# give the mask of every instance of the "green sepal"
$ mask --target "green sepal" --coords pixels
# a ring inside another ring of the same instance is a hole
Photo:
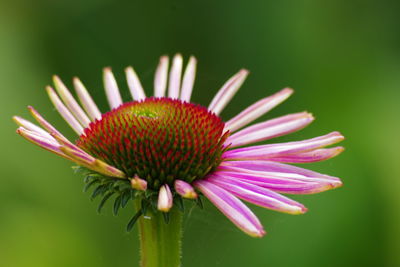
[[[126,228],[127,232],[130,232],[132,229],[137,220],[139,219],[142,214],[142,210],[140,208],[133,217],[132,217],[128,223]]]
[[[117,196],[114,202],[113,209],[113,213],[116,217],[118,214],[118,212],[121,205],[121,201],[122,197],[120,194],[118,197]]]
[[[109,193],[105,195],[99,204],[97,210],[98,214],[99,212],[100,214],[103,207],[106,202],[115,192],[109,192]]]

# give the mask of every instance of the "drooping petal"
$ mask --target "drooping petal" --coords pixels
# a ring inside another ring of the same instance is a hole
[[[231,179],[218,175],[208,175],[207,181],[219,186],[230,192],[234,195],[244,200],[259,206],[270,209],[291,214],[302,214],[308,210],[301,204],[266,188],[263,188],[256,185],[239,180]]]
[[[197,61],[195,57],[191,56],[187,65],[183,78],[181,90],[181,94],[180,99],[183,101],[190,102],[190,100],[192,92],[196,74],[196,69]]]
[[[223,158],[227,160],[267,160],[274,157],[280,157],[284,155],[310,151],[316,149],[326,146],[334,144],[344,140],[344,137],[338,132],[333,132],[326,135],[306,140],[300,141],[283,143],[254,146],[226,151],[223,155]]]
[[[155,74],[154,85],[154,96],[157,97],[164,97],[167,86],[168,70],[169,60],[168,56],[161,56],[160,61]]]
[[[123,103],[122,100],[118,87],[117,83],[113,74],[111,68],[108,67],[103,69],[103,79],[107,98],[111,109],[117,108],[119,106]]]
[[[229,170],[237,172],[241,172],[247,174],[252,174],[259,177],[276,177],[280,179],[286,179],[298,181],[310,182],[314,182],[329,183],[335,187],[339,187],[343,184],[339,178],[323,174],[306,169],[286,164],[268,161],[225,161],[220,164],[219,170]]]
[[[265,98],[258,101],[247,108],[226,123],[225,130],[229,130],[233,132],[239,129],[255,120],[269,111],[284,101],[293,93],[293,90],[289,88],[285,88],[271,96]]]
[[[247,71],[248,70],[242,69],[225,83],[217,93],[211,102],[208,108],[208,109],[212,111],[216,114],[220,114],[223,109],[228,103],[239,89],[243,83],[247,76],[249,72]]]
[[[176,54],[173,59],[172,66],[170,71],[169,80],[168,97],[175,99],[179,98],[180,93],[181,81],[181,77],[183,60],[181,55],[180,54]]]
[[[29,121],[22,118],[18,116],[14,116],[13,119],[19,126],[21,126],[26,129],[44,137],[51,140],[55,141],[53,137],[50,134],[40,127],[34,124]]]
[[[231,147],[235,147],[262,141],[281,136],[297,131],[305,127],[309,124],[314,120],[313,116],[310,113],[304,112],[300,113],[292,114],[270,120],[250,126],[242,130],[237,132],[229,137],[225,142],[225,144],[229,144]]]
[[[45,88],[52,102],[57,110],[64,119],[79,136],[83,133],[83,129],[82,125],[81,125],[67,108],[61,101],[53,89],[49,86]]]
[[[234,183],[236,181],[241,181],[269,189],[276,192],[288,194],[313,194],[325,191],[337,187],[338,182],[336,181],[330,182],[326,180],[316,179],[318,178],[312,179],[308,178],[304,179],[294,179],[289,175],[285,176],[281,174],[264,173],[247,171],[243,171],[239,169],[233,169],[231,170],[222,170],[214,172],[212,176],[224,177],[225,181],[230,181]]]
[[[47,150],[65,158],[70,159],[70,157],[69,157],[63,153],[60,149],[60,145],[56,142],[50,139],[44,137],[34,132],[28,130],[22,127],[19,127],[16,132],[26,139],[32,143],[37,145]]]
[[[344,149],[344,148],[340,146],[336,147],[323,149],[317,149],[305,152],[303,152],[292,154],[283,155],[279,157],[277,157],[269,158],[268,160],[277,162],[292,163],[310,163],[322,161],[332,158],[338,155],[345,150]]]
[[[166,184],[162,186],[161,185],[159,192],[158,198],[157,209],[163,212],[167,212],[172,208],[173,204],[173,197],[170,189],[168,185]]]
[[[58,130],[43,118],[33,107],[29,106],[28,107],[28,108],[31,114],[43,128],[45,128],[48,132],[52,136],[56,139],[63,139],[65,142],[69,142],[67,138],[61,134]],[[57,137],[57,138],[55,137],[56,135]]]
[[[53,76],[53,81],[55,85],[56,90],[60,96],[65,105],[74,116],[81,124],[83,127],[87,127],[89,125],[90,121],[90,120],[86,114],[77,102],[65,85],[57,75]]]
[[[239,228],[243,231],[251,236],[258,237],[264,236],[265,232],[259,220],[250,209],[237,198],[230,193],[218,186],[205,180],[197,180],[194,184],[213,204]]]
[[[96,119],[101,119],[101,113],[92,98],[83,84],[78,77],[74,77],[73,80],[74,87],[79,99],[85,110],[93,122]]]
[[[182,180],[175,180],[174,185],[175,191],[180,195],[185,198],[192,199],[196,199],[198,196],[193,187],[188,183]]]
[[[146,98],[143,88],[139,79],[136,73],[132,67],[129,67],[125,69],[128,86],[130,90],[132,96],[134,100],[138,101],[142,100]]]

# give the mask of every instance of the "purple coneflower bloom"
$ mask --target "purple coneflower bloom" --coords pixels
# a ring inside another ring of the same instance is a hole
[[[297,131],[311,123],[314,118],[310,113],[304,112],[286,115],[249,126],[254,121],[288,98],[293,93],[292,89],[286,88],[253,104],[225,123],[219,115],[241,86],[248,74],[247,70],[242,69],[225,83],[212,100],[208,108],[190,102],[196,71],[196,59],[191,57],[182,76],[183,59],[179,54],[174,57],[169,71],[169,57],[163,56],[155,73],[154,88],[154,97],[146,97],[140,81],[133,68],[126,68],[126,79],[134,101],[123,103],[116,81],[110,68],[104,68],[104,81],[106,94],[111,110],[102,114],[79,79],[74,78],[73,82],[80,105],[58,77],[54,76],[55,90],[49,86],[45,89],[58,112],[79,136],[76,142],[71,142],[48,122],[33,108],[28,108],[42,128],[18,116],[13,119],[20,125],[17,132],[27,140],[113,181],[125,181],[134,192],[143,192],[143,198],[155,196],[157,210],[168,213],[177,198],[197,199],[202,193],[239,228],[251,236],[263,236],[265,232],[259,220],[240,199],[270,209],[291,214],[302,214],[307,210],[303,205],[281,194],[312,194],[342,186],[341,179],[286,164],[316,162],[331,158],[343,151],[342,147],[324,148],[345,139],[340,133],[335,132],[303,141],[258,145],[253,144]]]

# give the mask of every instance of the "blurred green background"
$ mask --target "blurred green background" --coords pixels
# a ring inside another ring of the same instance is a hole
[[[82,178],[73,174],[70,163],[30,144],[17,135],[11,117],[16,114],[30,118],[25,106],[33,105],[68,136],[74,138],[73,133],[54,110],[43,88],[51,82],[51,75],[59,74],[69,86],[74,75],[80,76],[103,111],[107,110],[101,79],[101,69],[106,66],[112,67],[120,83],[124,98],[128,101],[128,91],[123,79],[123,67],[134,65],[149,95],[152,91],[153,74],[160,55],[181,52],[186,58],[193,53],[200,63],[192,101],[207,105],[219,87],[241,67],[251,70],[249,78],[222,115],[226,120],[258,99],[287,86],[293,87],[297,91],[289,100],[262,119],[304,110],[312,111],[318,119],[307,129],[276,141],[299,140],[339,130],[346,136],[345,153],[335,159],[305,167],[342,178],[346,186],[322,194],[293,197],[309,207],[309,212],[301,216],[293,216],[253,207],[268,232],[263,239],[253,239],[240,232],[209,203],[204,210],[195,209],[185,219],[183,266],[396,266],[400,266],[400,140],[400,32],[399,1],[227,1],[109,1],[3,1],[0,5],[1,158],[0,215],[0,266],[97,266],[138,266],[138,240],[136,230],[128,235],[124,229],[133,209],[127,207],[119,217],[112,216],[109,205],[100,216],[94,211],[97,203],[89,201],[89,195],[82,193]]]

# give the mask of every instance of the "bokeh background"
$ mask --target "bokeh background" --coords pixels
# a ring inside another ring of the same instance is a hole
[[[126,101],[129,97],[122,70],[132,64],[139,74],[148,94],[152,93],[152,78],[160,55],[181,52],[186,58],[193,54],[199,59],[198,74],[192,100],[206,106],[222,83],[243,66],[251,71],[250,77],[221,116],[226,120],[258,99],[287,86],[293,87],[297,91],[289,100],[262,118],[305,110],[313,112],[318,119],[305,130],[277,140],[282,141],[309,138],[336,130],[341,131],[347,138],[343,144],[347,151],[335,159],[305,167],[340,177],[346,186],[322,194],[293,197],[309,207],[309,212],[301,216],[292,216],[252,207],[259,216],[268,233],[263,239],[253,239],[240,232],[212,206],[207,204],[205,210],[194,209],[185,219],[183,266],[308,266],[400,266],[400,140],[400,32],[399,1],[320,1],[316,0],[292,1],[113,1],[109,0],[65,1],[8,1],[0,0],[0,87],[1,140],[0,233],[0,267],[37,266],[137,266],[139,255],[136,229],[128,234],[123,230],[133,211],[128,206],[119,217],[114,217],[108,205],[100,216],[94,211],[97,203],[89,201],[89,195],[82,192],[83,180],[72,172],[70,163],[30,144],[17,135],[11,117],[16,114],[29,117],[26,106],[33,105],[68,136],[74,139],[74,134],[61,119],[47,98],[43,87],[51,82],[51,75],[59,74],[69,86],[75,74],[82,79],[103,111],[107,110],[101,79],[101,68],[112,65]]]

